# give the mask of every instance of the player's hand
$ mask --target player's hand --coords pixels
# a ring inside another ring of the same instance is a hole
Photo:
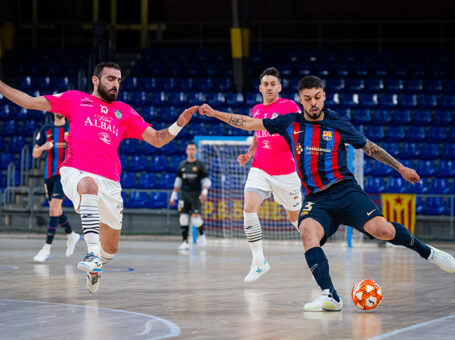
[[[202,194],[199,196],[199,200],[202,202],[200,203],[204,203],[206,201],[207,197],[207,195]]]
[[[207,104],[203,104],[203,105],[199,107],[199,113],[202,115],[210,116],[211,117],[215,115],[215,110],[214,110]]]
[[[49,150],[54,147],[53,141],[49,141],[42,145],[43,150]]]
[[[398,170],[404,179],[409,182],[413,184],[420,181],[420,177],[415,170],[407,167],[405,167],[404,166]]]
[[[186,109],[183,111],[177,120],[177,125],[181,127],[185,126],[190,120],[192,116],[199,108],[199,106],[193,106],[193,107]]]
[[[174,199],[170,199],[170,205],[173,206],[176,204],[176,200]]]
[[[243,167],[251,158],[251,155],[248,153],[244,154],[239,155],[238,159],[237,159],[239,164]]]

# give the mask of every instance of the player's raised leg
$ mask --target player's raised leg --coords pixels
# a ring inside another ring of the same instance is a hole
[[[253,256],[251,267],[249,272],[243,281],[247,283],[255,281],[270,270],[270,266],[264,256],[262,242],[262,229],[257,212],[263,200],[267,195],[257,190],[251,191],[254,189],[245,188],[244,219],[244,226],[245,234]]]

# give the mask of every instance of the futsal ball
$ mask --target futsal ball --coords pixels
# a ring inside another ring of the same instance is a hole
[[[380,303],[382,299],[383,295],[382,289],[376,281],[370,279],[366,279],[357,282],[352,289],[352,300],[355,305],[359,308],[363,310],[370,310],[376,308]]]

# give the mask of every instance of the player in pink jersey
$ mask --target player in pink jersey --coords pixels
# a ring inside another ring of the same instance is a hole
[[[34,97],[11,87],[0,81],[0,93],[18,105],[28,109],[47,111],[63,114],[70,124],[70,133],[67,139],[67,147],[65,160],[60,170],[62,186],[66,196],[73,201],[76,212],[80,213],[84,238],[87,244],[88,253],[78,265],[78,269],[85,271],[87,276],[87,288],[92,294],[99,290],[99,280],[103,265],[110,261],[117,252],[122,223],[123,203],[119,178],[121,168],[118,153],[118,147],[122,139],[131,138],[143,140],[156,147],[162,147],[171,141],[188,122],[198,107],[195,106],[185,110],[169,128],[156,131],[127,104],[116,101],[121,81],[121,69],[116,63],[100,63],[95,68],[92,81],[94,88],[91,95],[78,91],[69,91],[56,95]]]
[[[262,230],[257,213],[264,199],[268,198],[273,193],[274,200],[283,206],[291,223],[297,228],[297,223],[302,200],[300,179],[297,174],[294,158],[284,138],[277,134],[270,135],[267,131],[256,131],[251,145],[247,153],[239,156],[238,161],[242,167],[246,164],[254,154],[254,159],[244,189],[244,229],[253,257],[251,268],[244,280],[246,283],[255,281],[264,274],[270,270],[270,266],[264,256],[262,244]],[[259,90],[263,97],[263,104],[259,104],[253,107],[252,112],[253,118],[273,118],[287,113],[300,112],[300,107],[293,101],[278,97],[282,89],[280,73],[275,67],[265,69],[261,74]]]

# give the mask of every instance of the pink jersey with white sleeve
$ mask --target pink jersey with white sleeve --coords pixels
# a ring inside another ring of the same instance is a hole
[[[118,182],[120,178],[121,167],[118,152],[118,148],[121,141],[128,138],[142,139],[142,134],[149,125],[128,105],[122,102],[116,101],[109,103],[103,101],[95,96],[78,91],[68,91],[60,94],[44,96],[51,103],[51,112],[62,114],[69,122],[70,130],[67,140],[67,148],[64,161],[62,165],[99,175]]]
[[[285,175],[296,171],[296,167],[294,158],[284,138],[278,134],[271,135],[266,131],[256,131],[255,133],[257,140],[257,148],[252,165],[252,167],[258,168],[270,175]],[[252,112],[252,117],[260,119],[267,118],[273,118],[279,115],[283,115],[289,113],[301,112],[299,107],[294,101],[282,98],[278,98],[274,103],[269,105],[259,104],[253,107]]]

